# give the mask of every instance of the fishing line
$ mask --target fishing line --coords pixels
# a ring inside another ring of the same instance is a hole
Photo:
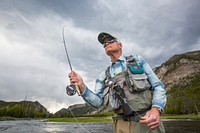
[[[89,133],[91,133],[91,132],[87,130],[87,129],[83,127],[75,116],[71,109],[69,107],[69,110],[76,122],[82,129]]]

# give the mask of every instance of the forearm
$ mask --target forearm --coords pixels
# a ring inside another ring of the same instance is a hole
[[[96,108],[98,108],[102,105],[103,101],[103,98],[97,94],[93,93],[90,89],[89,90],[87,86],[86,86],[84,91],[81,95],[86,102],[92,106]]]
[[[166,92],[164,88],[160,86],[158,86],[154,88],[153,95],[152,103],[152,107],[159,107],[161,110],[162,112],[164,108],[166,103]]]

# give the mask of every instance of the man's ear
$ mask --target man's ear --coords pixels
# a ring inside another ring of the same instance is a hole
[[[120,48],[122,48],[122,43],[119,43]]]

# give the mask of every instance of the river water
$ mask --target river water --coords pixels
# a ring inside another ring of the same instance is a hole
[[[112,124],[104,123],[69,123],[51,122],[47,122],[32,120],[23,120],[19,121],[0,121],[0,133],[112,133]],[[200,121],[184,120],[164,120],[163,122],[165,126],[166,130],[166,133],[200,133]]]

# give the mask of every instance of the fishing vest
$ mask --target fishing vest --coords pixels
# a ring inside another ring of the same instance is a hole
[[[121,103],[118,96],[116,90],[113,88],[116,86],[120,86],[123,90],[125,94],[125,100],[133,111],[141,111],[151,107],[152,103],[152,95],[150,90],[151,86],[148,80],[148,78],[143,69],[136,61],[133,56],[127,56],[126,59],[126,65],[127,69],[125,71],[121,72],[113,77],[111,77],[110,72],[110,67],[107,68],[106,73],[106,78],[104,81],[106,87],[104,91],[104,106],[106,106],[106,110],[109,111],[114,111],[116,114],[120,114],[124,112],[121,108]]]

